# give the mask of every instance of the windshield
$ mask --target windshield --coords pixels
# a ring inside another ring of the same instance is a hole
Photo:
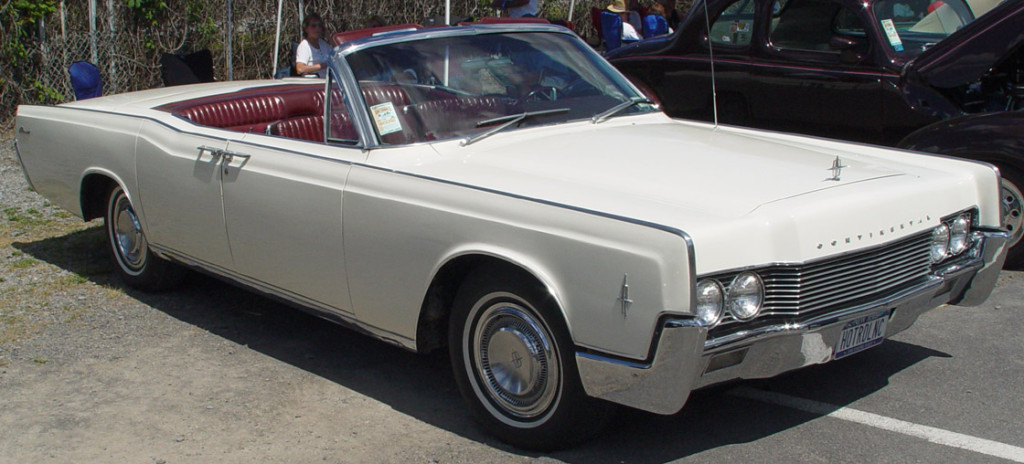
[[[460,137],[467,138],[494,128],[492,121],[505,121],[504,117],[529,114],[510,128],[589,119],[627,101],[642,99],[621,75],[578,40],[565,34],[546,32],[518,32],[451,36],[389,43],[358,49],[345,56],[360,87],[376,130],[384,144],[394,145]],[[651,104],[639,102],[616,114],[631,114],[655,110]]]
[[[904,59],[911,59],[932,45],[944,39],[975,19],[969,6],[962,0],[944,0],[940,1],[924,0],[881,0],[874,4],[873,11],[879,26],[889,45],[896,55]]]

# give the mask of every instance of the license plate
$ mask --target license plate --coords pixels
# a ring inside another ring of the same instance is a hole
[[[845,325],[834,351],[834,359],[839,359],[878,345],[884,340],[885,328],[889,312],[885,312],[852,320]]]

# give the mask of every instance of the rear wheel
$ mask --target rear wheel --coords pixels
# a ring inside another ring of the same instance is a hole
[[[449,335],[450,355],[459,389],[476,419],[491,433],[506,442],[527,449],[547,450],[576,444],[593,436],[605,425],[612,409],[611,404],[585,396],[578,374],[572,343],[562,318],[550,296],[521,273],[508,270],[474,272],[460,289],[456,298]]]
[[[178,284],[184,276],[184,270],[176,265],[157,256],[151,252],[140,221],[123,189],[118,186],[111,190],[108,200],[105,217],[105,225],[108,241],[116,267],[123,280],[130,286],[148,291],[159,291],[168,289]]]

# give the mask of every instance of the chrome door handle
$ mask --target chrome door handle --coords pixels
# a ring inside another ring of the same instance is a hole
[[[225,157],[225,162],[230,162],[234,158],[240,158],[247,161],[252,155],[242,153],[234,152],[226,150],[221,150],[221,154]]]
[[[196,147],[200,156],[205,152],[209,152],[211,156],[216,157],[220,156],[224,153],[223,149],[201,145]]]

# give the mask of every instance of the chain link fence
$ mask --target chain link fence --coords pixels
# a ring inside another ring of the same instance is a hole
[[[3,66],[0,70],[0,128],[9,130],[18,104],[54,104],[74,100],[67,67],[77,61],[89,61],[99,66],[105,95],[157,87],[161,85],[160,60],[161,53],[188,53],[208,48],[213,56],[215,79],[226,80],[229,74],[227,51],[228,34],[231,30],[231,76],[234,80],[272,78],[278,2],[273,0],[155,0],[163,5],[152,18],[140,17],[139,9],[131,7],[126,0],[96,0],[95,30],[90,29],[90,0],[42,0],[54,9],[29,25],[32,34],[23,41],[25,56],[17,57],[9,48],[10,42],[25,26],[18,30],[12,26],[17,0],[0,0],[0,14],[4,19]],[[317,12],[324,18],[327,33],[361,28],[370,17],[378,16],[388,23],[420,23],[426,18],[444,17],[444,1],[354,0],[340,2],[329,0],[285,0],[282,15],[278,68],[289,66],[292,43],[301,40],[300,5],[305,13]],[[587,38],[595,36],[590,17],[590,7],[604,8],[609,0],[581,0],[574,5],[572,21],[578,33]],[[496,15],[486,0],[452,0],[452,19]],[[550,19],[565,19],[569,13],[569,0],[540,0],[542,15]],[[228,10],[231,5],[230,28]]]

